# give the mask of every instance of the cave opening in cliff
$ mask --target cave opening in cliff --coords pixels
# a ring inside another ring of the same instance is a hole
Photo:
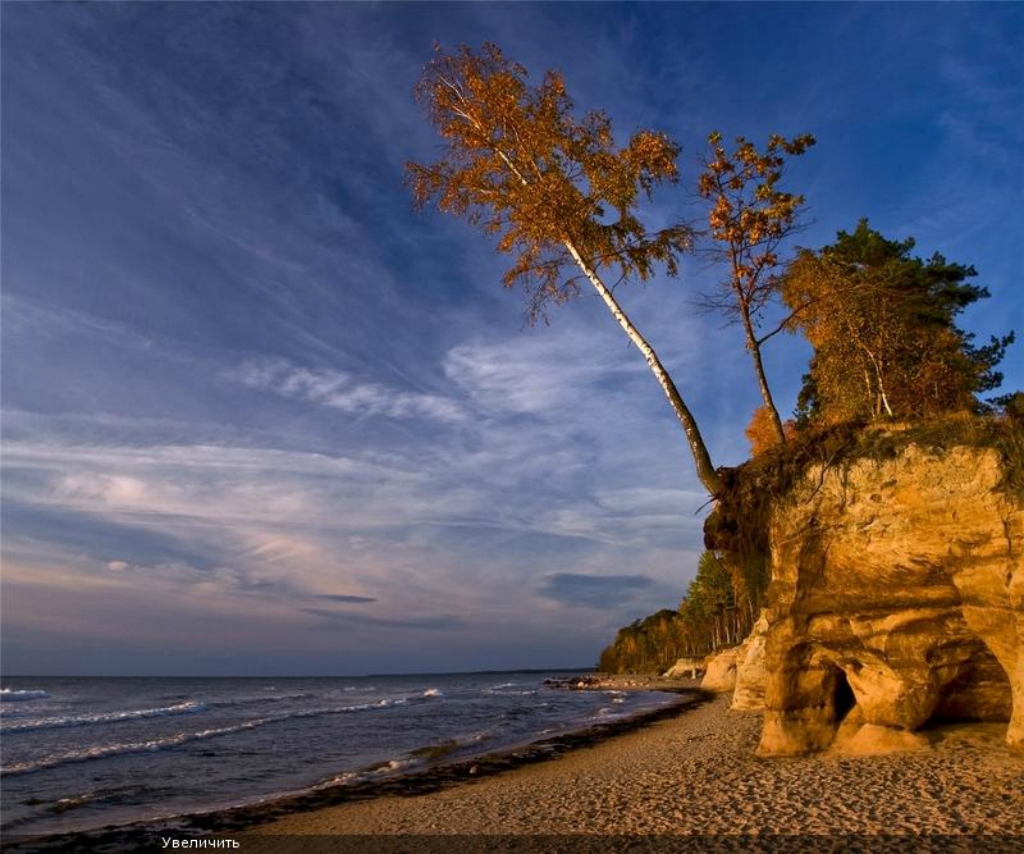
[[[835,667],[833,674],[833,700],[834,720],[837,724],[841,723],[856,705],[856,697],[850,685],[845,672],[841,668]]]
[[[954,675],[942,685],[934,711],[926,725],[966,721],[999,722],[1010,721],[1013,703],[1011,687],[1008,675],[992,652],[978,640],[970,658],[959,665]]]

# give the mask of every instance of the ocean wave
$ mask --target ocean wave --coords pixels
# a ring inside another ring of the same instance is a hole
[[[63,813],[86,805],[95,803],[98,800],[102,799],[102,795],[96,791],[89,791],[76,796],[62,798],[55,802],[50,808],[52,812],[59,813]]]
[[[532,696],[537,694],[537,689],[531,689],[509,690],[516,687],[519,683],[510,682],[481,689],[481,693],[488,695],[495,695],[508,697],[511,696]]]
[[[44,699],[50,696],[48,692],[44,690],[16,690],[4,688],[0,690],[0,701],[29,701],[39,699]]]
[[[192,733],[179,733],[173,736],[141,742],[121,743],[97,746],[50,756],[38,760],[23,762],[0,769],[0,776],[14,776],[70,764],[136,753],[154,752],[183,745],[189,743],[256,728],[269,722],[265,720],[256,720],[233,726],[205,730]]]
[[[591,714],[590,717],[595,718],[607,718],[616,716],[621,713],[609,707],[602,707]]]
[[[214,707],[226,707],[250,705],[256,705],[266,703],[277,703],[291,700],[310,699],[317,697],[316,693],[307,692],[305,693],[274,695],[257,697],[246,697],[218,700],[209,700],[205,701],[207,706]]]
[[[437,688],[430,688],[423,692],[422,696],[426,698],[435,698],[444,697],[444,692]]]
[[[150,718],[202,712],[207,708],[202,702],[190,701],[165,707],[62,717],[56,717],[25,721],[6,725],[0,725],[0,733],[5,734],[16,732],[83,726],[97,724],[115,723]]]
[[[386,774],[392,771],[401,771],[417,764],[415,760],[409,759],[392,759],[374,769],[372,773],[379,774]]]
[[[404,758],[387,760],[359,770],[354,770],[337,775],[311,787],[313,791],[361,782],[378,778],[389,774],[401,772],[423,764],[422,760],[415,758]]]
[[[61,798],[48,807],[50,812],[61,813],[80,808],[87,805],[92,806],[99,803],[110,804],[118,804],[137,803],[141,797],[150,799],[162,790],[145,784],[132,783],[132,784],[103,787],[86,791],[77,795]]]
[[[251,730],[270,724],[296,719],[301,719],[387,708],[403,704],[404,697],[397,700],[387,699],[376,702],[340,707],[313,709],[256,719],[229,726],[208,729],[190,733],[178,733],[172,736],[148,741],[100,745],[49,756],[0,768],[0,777],[26,774],[60,766],[125,755],[165,750],[195,742]]]

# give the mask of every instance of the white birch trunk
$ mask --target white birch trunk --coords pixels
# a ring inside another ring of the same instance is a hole
[[[584,260],[571,239],[567,238],[562,242],[577,265],[588,279],[631,341],[641,352],[665,393],[685,432],[695,461],[698,477],[713,498],[722,492],[722,483],[712,463],[696,422],[654,350],[636,328],[614,298],[612,293],[593,269]],[[461,117],[478,128],[483,128],[482,123],[474,116],[460,87],[454,82],[442,79],[468,108],[464,110],[455,110]],[[491,148],[513,175],[525,186],[529,185],[527,178],[508,155],[497,146]]]
[[[694,418],[682,399],[674,383],[654,350],[633,324],[602,280],[586,263],[571,240],[565,239],[564,244],[575,262],[590,282],[627,336],[641,353],[664,392],[684,429],[696,464],[698,477],[712,496],[718,495],[722,488],[721,480],[715,470]]]

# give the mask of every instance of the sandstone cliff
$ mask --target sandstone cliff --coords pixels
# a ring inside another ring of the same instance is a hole
[[[682,657],[677,659],[675,663],[662,674],[663,677],[671,679],[681,679],[683,678],[696,679],[705,672],[706,668],[705,658]]]
[[[763,612],[755,624],[749,636],[741,647],[737,658],[736,681],[731,708],[739,711],[758,710],[764,709],[764,698],[767,675],[765,667],[765,649],[768,626],[767,614]]]
[[[706,671],[700,685],[702,689],[716,693],[727,693],[733,691],[736,685],[736,677],[737,661],[740,654],[741,647],[732,647],[711,655],[706,659]]]
[[[1006,485],[1005,458],[993,448],[962,446],[938,450],[908,442],[888,459],[855,458],[843,465],[811,464],[767,515],[771,565],[769,603],[757,644],[763,644],[763,654],[748,644],[740,669],[743,692],[737,707],[757,707],[763,683],[765,716],[760,752],[766,755],[797,754],[829,747],[839,730],[855,742],[909,744],[908,735],[933,720],[952,719],[1008,721],[1007,742],[1024,748],[1024,500]]]

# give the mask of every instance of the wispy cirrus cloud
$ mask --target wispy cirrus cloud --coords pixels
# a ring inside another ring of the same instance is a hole
[[[459,423],[467,418],[463,408],[454,400],[436,395],[398,390],[385,384],[360,382],[347,372],[329,369],[300,367],[283,360],[268,359],[249,362],[225,372],[225,376],[250,388],[358,415],[377,415],[400,419],[426,418],[445,423]]]
[[[585,399],[602,382],[609,386],[624,375],[637,374],[642,365],[621,357],[621,353],[602,355],[595,353],[594,341],[605,338],[598,332],[585,333],[577,329],[564,331],[562,335],[545,336],[543,332],[494,342],[475,342],[457,345],[446,354],[444,369],[446,376],[484,410],[497,414],[543,414],[550,418]]]
[[[230,4],[165,4],[139,16],[114,5],[16,4],[4,8],[3,462],[4,644],[23,668],[103,672],[102,660],[176,660],[179,673],[201,660],[210,672],[294,671],[583,663],[626,621],[676,602],[695,566],[705,496],[662,392],[598,300],[586,295],[552,312],[550,329],[521,329],[522,300],[498,287],[503,263],[488,240],[449,216],[412,213],[401,167],[435,156],[437,137],[410,95],[432,42],[475,45],[494,37],[535,75],[559,67],[580,109],[607,109],[618,131],[657,126],[682,143],[681,188],[663,188],[641,215],[653,227],[699,212],[686,205],[696,149],[712,128],[762,141],[768,133],[815,132],[820,146],[786,174],[793,191],[806,193],[816,220],[800,241],[818,247],[865,214],[884,231],[977,266],[995,298],[971,312],[981,339],[1020,323],[1015,234],[1021,231],[1013,153],[1020,148],[1020,12],[1008,4],[930,8],[608,5],[582,15],[572,4],[446,6],[370,4],[279,5],[253,16]],[[690,305],[717,275],[684,258],[680,277],[615,290],[683,389],[718,464],[736,464],[748,453],[742,430],[759,398],[739,337]],[[777,336],[765,358],[782,409],[795,400],[807,345]],[[714,33],[727,33],[737,61],[723,65]],[[411,643],[406,633],[430,630],[430,644]],[[1006,385],[1022,383],[1011,355]]]

